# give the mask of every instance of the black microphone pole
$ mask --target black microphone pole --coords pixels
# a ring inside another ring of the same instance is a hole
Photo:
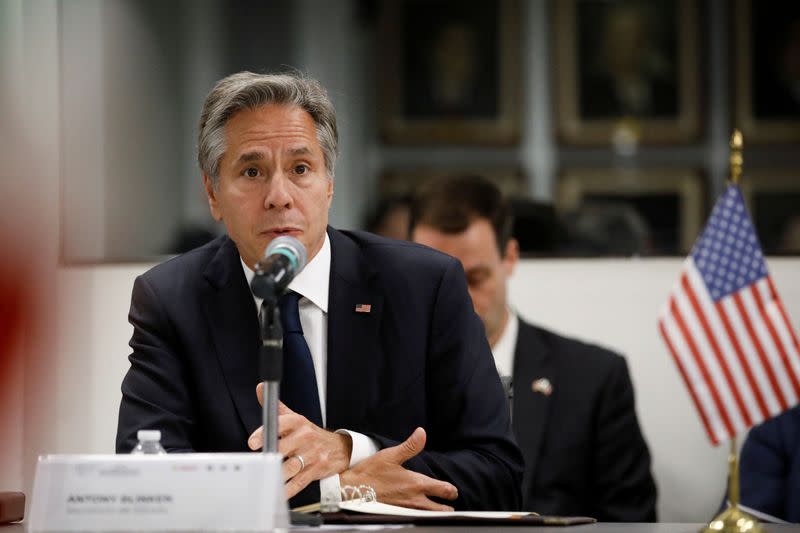
[[[270,297],[264,298],[260,315],[260,332],[262,342],[259,351],[260,378],[263,384],[262,422],[264,430],[263,454],[277,453],[278,431],[278,421],[279,387],[283,371],[283,333],[280,318],[280,312],[277,304],[278,300],[278,295],[274,289]]]

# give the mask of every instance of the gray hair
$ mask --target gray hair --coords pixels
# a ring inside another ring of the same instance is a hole
[[[317,139],[323,152],[328,177],[333,178],[338,146],[338,135],[334,108],[324,88],[315,80],[295,73],[277,74],[258,74],[244,71],[229,76],[217,82],[204,103],[199,126],[198,145],[198,162],[203,173],[209,177],[216,189],[219,181],[220,162],[226,150],[224,129],[228,120],[239,111],[258,108],[265,105],[278,104],[298,106],[309,114],[316,124]]]

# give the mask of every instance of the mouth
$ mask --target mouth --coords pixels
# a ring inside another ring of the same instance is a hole
[[[298,237],[302,232],[302,230],[292,227],[276,227],[265,231],[261,233],[271,238],[282,236],[287,236]]]

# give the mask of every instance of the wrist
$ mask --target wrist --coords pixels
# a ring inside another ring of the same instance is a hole
[[[340,486],[344,487],[345,486],[357,486],[360,484],[355,480],[355,475],[352,469],[347,469],[342,472],[339,475]]]
[[[339,474],[340,485],[343,487],[345,486],[358,487],[365,484],[370,486],[374,485],[374,479],[370,474],[369,469],[365,464],[361,463],[345,470]]]
[[[349,468],[352,452],[352,439],[350,435],[344,432],[340,433],[333,433],[333,434],[337,440],[337,445],[336,449],[338,450],[337,456],[335,460],[337,467],[337,472],[340,474]]]

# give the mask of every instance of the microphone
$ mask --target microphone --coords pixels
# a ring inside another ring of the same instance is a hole
[[[307,253],[303,244],[295,238],[290,236],[281,236],[272,240],[266,249],[264,256],[255,266],[255,275],[251,283],[251,289],[254,295],[265,300],[274,301],[280,296],[294,278],[306,265]]]

